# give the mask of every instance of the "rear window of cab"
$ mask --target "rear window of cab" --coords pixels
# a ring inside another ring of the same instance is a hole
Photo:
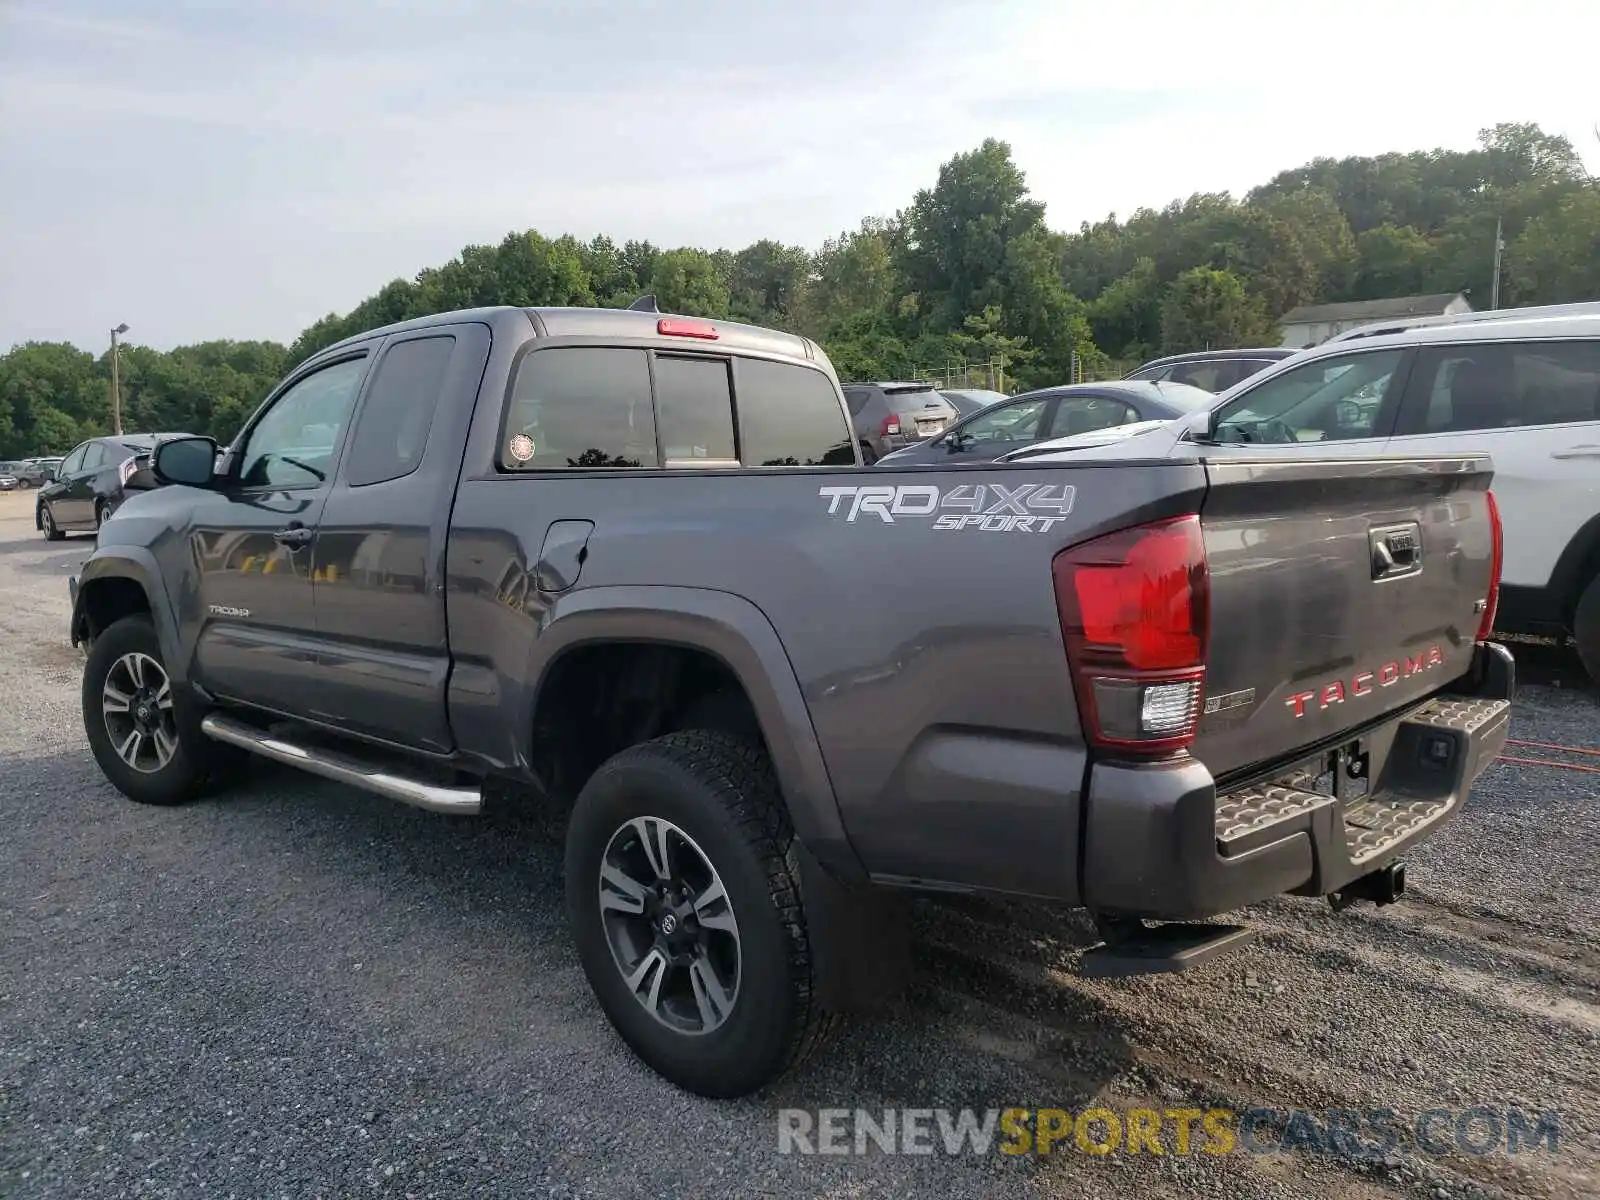
[[[826,373],[806,366],[744,356],[588,346],[535,349],[517,365],[497,457],[499,468],[509,472],[632,469],[841,466],[855,464],[855,449],[837,393]]]

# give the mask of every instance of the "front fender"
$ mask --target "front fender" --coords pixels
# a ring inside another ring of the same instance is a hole
[[[88,605],[98,582],[110,579],[130,580],[140,586],[148,603],[164,660],[173,671],[181,671],[181,646],[175,614],[155,559],[149,550],[136,546],[113,545],[96,548],[73,583],[73,607],[70,626],[72,644],[76,646],[86,639]]]
[[[707,652],[721,661],[741,683],[752,702],[798,836],[822,864],[846,879],[865,879],[865,872],[848,841],[811,717],[791,663],[771,622],[755,604],[731,593],[687,587],[619,585],[583,589],[560,596],[545,615],[530,651],[519,723],[519,755],[528,762],[538,698],[553,666],[569,651],[600,641],[645,641],[678,645]]]

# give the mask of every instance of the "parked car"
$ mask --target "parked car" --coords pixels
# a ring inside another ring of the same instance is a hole
[[[1166,420],[1209,407],[1215,398],[1209,393],[1183,384],[1113,381],[1041,389],[1004,400],[956,423],[938,436],[884,457],[880,465],[899,466],[993,460],[1032,443],[1137,422]]]
[[[1187,384],[1215,394],[1225,391],[1253,375],[1298,352],[1294,348],[1280,347],[1194,352],[1164,357],[1144,364],[1125,378],[1132,380],[1164,381]]]
[[[843,386],[843,392],[864,461],[869,464],[896,450],[937,434],[958,418],[958,410],[929,382],[883,382],[879,383],[848,383]]]
[[[1008,399],[1007,394],[999,391],[979,389],[962,389],[940,388],[940,393],[951,405],[961,417],[969,416],[991,405]]]
[[[82,720],[104,775],[133,801],[166,805],[193,798],[248,751],[433,811],[474,816],[522,786],[569,805],[563,880],[577,956],[605,1014],[641,1059],[687,1090],[720,1097],[754,1091],[820,1044],[843,1012],[906,978],[905,897],[921,889],[999,893],[1091,908],[1104,941],[1081,959],[1086,974],[1187,969],[1243,943],[1245,928],[1192,922],[1288,892],[1388,903],[1404,888],[1398,857],[1448,823],[1505,741],[1514,671],[1508,653],[1483,641],[1495,602],[1499,541],[1485,455],[1240,464],[1231,448],[1184,443],[1164,459],[860,470],[847,408],[825,354],[791,334],[641,311],[556,309],[443,313],[349,338],[295,367],[222,454],[209,438],[163,440],[153,454],[160,487],[130,497],[70,584],[72,642],[86,646]],[[1378,572],[1377,549],[1398,563],[1419,538],[1446,570]]]
[[[19,476],[10,463],[0,463],[0,491],[16,491],[19,486]]]
[[[25,488],[38,488],[53,480],[62,461],[62,457],[40,457],[23,461],[17,473],[20,485]]]
[[[1243,453],[1272,455],[1490,453],[1495,464],[1495,493],[1505,528],[1504,586],[1497,627],[1505,635],[1574,642],[1588,674],[1600,683],[1600,304],[1561,306],[1559,312],[1495,310],[1495,315],[1385,323],[1379,332],[1350,331],[1246,381],[1218,400],[1214,436]]]
[[[98,530],[107,518],[118,509],[128,493],[156,486],[147,469],[149,456],[155,444],[166,438],[185,435],[163,434],[126,434],[93,438],[83,442],[64,457],[54,479],[40,488],[36,501],[36,527],[49,540],[60,540],[69,532]]]

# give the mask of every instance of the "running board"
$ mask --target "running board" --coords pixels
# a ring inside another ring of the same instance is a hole
[[[1255,938],[1257,931],[1243,926],[1180,922],[1139,928],[1086,950],[1080,961],[1080,975],[1086,978],[1108,978],[1187,971],[1243,946]]]
[[[405,777],[347,756],[293,744],[243,722],[212,713],[203,718],[200,728],[207,736],[322,777],[430,811],[463,815],[478,815],[482,808],[482,788],[443,786]]]

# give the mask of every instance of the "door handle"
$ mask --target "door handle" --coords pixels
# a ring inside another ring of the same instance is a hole
[[[1550,456],[1554,459],[1562,460],[1580,458],[1600,457],[1600,445],[1592,444],[1580,444],[1564,450],[1552,451]]]
[[[284,529],[280,529],[273,534],[274,540],[280,544],[292,550],[302,548],[309,544],[314,536],[314,531],[297,522]]]

